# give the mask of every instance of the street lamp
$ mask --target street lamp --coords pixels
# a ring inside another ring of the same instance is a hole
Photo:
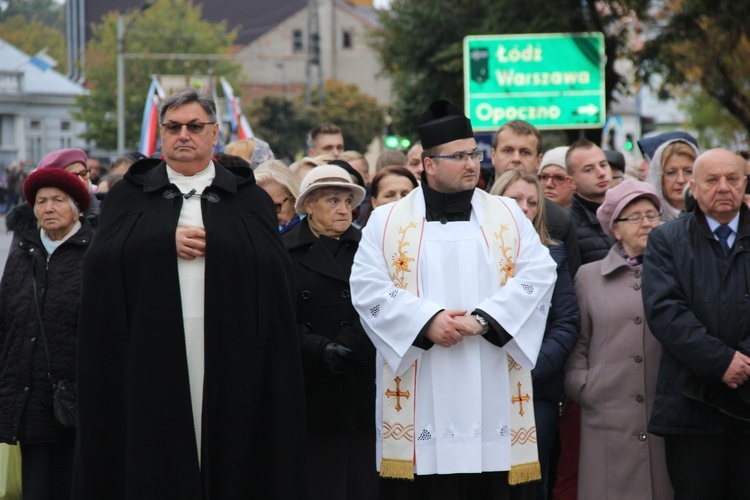
[[[126,26],[124,17],[121,13],[118,18],[117,31],[117,151],[119,156],[123,155],[125,151],[125,115],[124,54],[124,38]],[[155,0],[148,0],[140,7],[140,13],[152,6]],[[128,28],[135,18],[135,13],[129,18]]]

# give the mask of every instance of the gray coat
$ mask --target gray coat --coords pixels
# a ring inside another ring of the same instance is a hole
[[[652,335],[645,320],[641,292],[641,266],[631,267],[623,260],[616,244],[604,259],[581,267],[575,281],[581,313],[581,329],[579,339],[566,365],[565,385],[566,393],[581,406],[581,439],[579,469],[578,499],[667,499],[673,496],[667,470],[662,438],[647,433],[647,427],[655,391],[661,348],[659,343]]]

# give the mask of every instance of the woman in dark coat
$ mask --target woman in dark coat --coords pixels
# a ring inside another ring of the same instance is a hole
[[[542,472],[542,481],[537,484],[536,499],[548,499],[548,469],[553,446],[557,436],[560,413],[560,404],[564,396],[563,371],[564,365],[577,342],[580,326],[580,313],[568,263],[566,248],[561,242],[550,239],[546,226],[545,205],[542,187],[535,175],[519,170],[510,170],[501,176],[493,186],[492,194],[507,196],[515,199],[528,218],[533,222],[543,244],[549,248],[550,253],[557,265],[557,276],[543,340],[535,367],[532,371],[533,383],[533,397],[540,465]]]
[[[374,348],[364,331],[350,299],[349,278],[353,261],[361,236],[360,231],[352,226],[352,207],[358,207],[364,196],[364,189],[352,183],[350,175],[343,169],[334,165],[323,165],[312,170],[302,182],[302,191],[296,203],[297,212],[308,216],[282,237],[294,263],[296,280],[297,326],[300,338],[304,371],[308,422],[309,468],[308,492],[311,498],[330,499],[375,498],[377,475],[375,464],[375,413]]]
[[[22,484],[24,500],[62,499],[70,497],[75,432],[57,427],[53,414],[51,379],[75,381],[77,334],[82,276],[82,262],[92,236],[92,229],[86,220],[78,215],[89,207],[89,192],[75,175],[58,168],[37,169],[24,182],[24,196],[33,210],[40,227],[20,233],[16,249],[10,254],[0,285],[0,435],[0,442],[13,443],[20,442],[22,457]]]

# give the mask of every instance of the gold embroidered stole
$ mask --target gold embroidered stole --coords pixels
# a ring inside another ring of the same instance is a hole
[[[415,436],[414,417],[416,398],[417,360],[397,376],[386,363],[383,364],[382,425],[382,456],[380,476],[413,480],[415,456],[414,443]],[[419,205],[422,190],[416,189],[392,207],[383,235],[383,254],[391,270],[391,279],[396,287],[420,296],[418,273],[421,243],[425,222],[424,214]],[[508,403],[511,408],[511,469],[508,483],[515,484],[541,479],[541,471],[538,459],[533,403],[531,371],[522,367],[507,354],[511,398]],[[479,202],[483,216],[481,230],[497,267],[499,289],[514,275],[515,260],[521,242],[514,217],[503,201],[480,190],[475,190],[475,202]]]

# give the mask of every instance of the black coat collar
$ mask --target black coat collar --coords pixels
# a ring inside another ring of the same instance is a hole
[[[309,222],[307,217],[299,222],[292,230],[282,236],[287,249],[292,250],[304,246],[314,244],[318,239],[312,232],[309,227]],[[358,244],[361,238],[361,232],[355,227],[352,224],[342,235],[339,240],[343,242],[350,241]]]
[[[304,218],[293,230],[283,236],[283,240],[293,259],[306,268],[318,273],[340,281],[348,283],[350,269],[343,269],[337,259],[312,232],[309,227],[308,219]],[[355,226],[350,226],[347,230],[339,239],[340,244],[352,247],[351,260],[361,238],[361,233]]]
[[[126,174],[127,178],[136,184],[143,185],[144,191],[148,193],[161,191],[171,185],[167,174],[165,161],[156,159],[145,159],[134,163]],[[228,168],[214,161],[215,170],[216,174],[211,186],[218,188],[230,193],[236,193],[238,184],[256,183],[251,169],[236,167]]]
[[[422,186],[425,199],[427,221],[465,221],[470,219],[471,209],[471,201],[474,193],[474,189],[464,191],[455,193],[442,193],[432,189],[424,182]]]

